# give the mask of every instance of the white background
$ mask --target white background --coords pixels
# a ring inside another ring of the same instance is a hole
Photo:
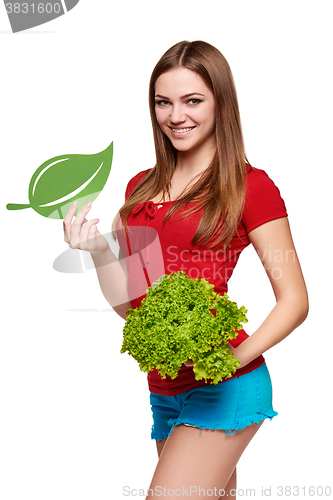
[[[82,0],[71,12],[45,25],[12,35],[4,7],[0,5],[1,97],[1,125],[2,325],[0,352],[0,497],[4,500],[103,500],[123,497],[123,487],[147,490],[157,461],[155,442],[150,439],[151,417],[146,376],[127,354],[120,355],[123,321],[110,308],[99,290],[95,271],[79,274],[64,274],[53,271],[52,262],[67,246],[63,241],[62,222],[42,217],[31,209],[8,212],[6,203],[28,203],[28,184],[33,173],[47,158],[68,153],[96,154],[114,140],[113,168],[106,186],[93,205],[91,216],[100,218],[99,230],[108,232],[114,215],[122,204],[127,181],[139,171],[154,166],[154,153],[147,98],[150,73],[158,59],[170,46],[181,40],[203,39],[220,49],[230,64],[236,82],[248,159],[255,167],[264,169],[279,187],[288,209],[292,232],[310,294],[310,313],[306,322],[288,338],[265,354],[273,382],[274,406],[280,415],[271,422],[267,421],[243,455],[238,467],[238,488],[255,488],[257,497],[262,497],[261,487],[272,488],[271,497],[276,497],[277,486],[331,486],[331,337],[331,269],[330,258],[332,239],[330,206],[332,175],[332,72],[331,1],[227,1],[183,2]],[[249,309],[248,333],[254,332],[274,305],[274,297],[264,270],[252,247],[245,250],[229,286],[229,296]]]

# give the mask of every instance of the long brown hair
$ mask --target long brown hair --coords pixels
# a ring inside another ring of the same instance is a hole
[[[155,82],[161,74],[177,67],[185,67],[197,73],[214,94],[216,114],[216,153],[211,163],[198,180],[182,197],[171,206],[164,218],[163,224],[182,206],[194,201],[198,202],[195,207],[182,211],[181,218],[186,217],[203,208],[203,212],[200,223],[192,240],[192,245],[205,244],[214,236],[212,246],[223,243],[226,248],[237,231],[245,200],[245,180],[247,160],[243,141],[237,96],[233,77],[228,63],[222,54],[213,46],[203,41],[182,41],[171,47],[160,59],[152,72],[149,88],[149,101],[156,155],[156,164],[138,184],[131,195],[118,212],[126,228],[128,218],[134,206],[152,199],[162,191],[164,197],[167,192],[170,200],[170,191],[171,179],[176,167],[177,153],[171,142],[162,131],[157,121],[155,113]],[[115,220],[112,227],[115,228]]]

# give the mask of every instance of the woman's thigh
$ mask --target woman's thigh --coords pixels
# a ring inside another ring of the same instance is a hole
[[[237,481],[236,476],[236,468],[235,468],[225,488],[224,487],[223,495],[220,496],[221,500],[223,498],[227,498],[231,497],[236,498],[235,492],[236,492]],[[165,444],[166,443],[166,439],[162,439],[164,440],[156,441],[156,445],[158,456],[159,459],[160,457],[162,452]]]
[[[176,498],[190,498],[194,500],[200,499],[205,496],[210,498],[219,499],[227,485],[232,475],[238,461],[243,452],[261,425],[252,424],[235,434],[227,436],[225,432],[221,430],[202,429],[199,435],[197,427],[189,427],[181,424],[175,427],[165,443],[149,488],[149,492],[146,498],[153,498],[158,495],[165,500]]]

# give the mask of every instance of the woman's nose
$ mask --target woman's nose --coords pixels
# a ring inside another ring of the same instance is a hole
[[[172,122],[173,123],[177,124],[178,123],[184,122],[186,119],[186,115],[182,106],[182,104],[178,105],[179,104],[174,104],[172,107],[170,118]]]

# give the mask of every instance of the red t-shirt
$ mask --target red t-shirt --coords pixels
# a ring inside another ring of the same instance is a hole
[[[237,263],[240,254],[250,243],[248,233],[259,226],[272,220],[287,216],[286,207],[278,189],[273,182],[263,170],[247,166],[247,186],[245,204],[238,230],[225,252],[222,245],[211,250],[207,245],[192,245],[191,241],[195,233],[203,213],[203,209],[180,220],[175,213],[163,227],[162,220],[174,201],[155,203],[148,201],[134,207],[128,219],[129,230],[126,235],[122,228],[121,220],[118,224],[117,233],[120,247],[125,257],[128,271],[128,291],[133,309],[140,306],[149,286],[161,276],[182,270],[192,279],[204,278],[214,285],[214,291],[222,295],[228,291],[227,284]],[[154,393],[173,396],[206,384],[205,380],[196,381],[192,367],[182,366],[177,376],[173,381],[168,375],[163,380],[156,369],[147,374],[149,390]],[[260,356],[236,372],[231,378],[238,377],[255,369],[264,363],[264,356]],[[129,181],[125,195],[126,201],[140,180],[144,177],[149,170],[141,171]],[[235,348],[249,336],[242,328],[236,338],[229,342]],[[191,202],[186,209],[190,208],[195,204]]]

